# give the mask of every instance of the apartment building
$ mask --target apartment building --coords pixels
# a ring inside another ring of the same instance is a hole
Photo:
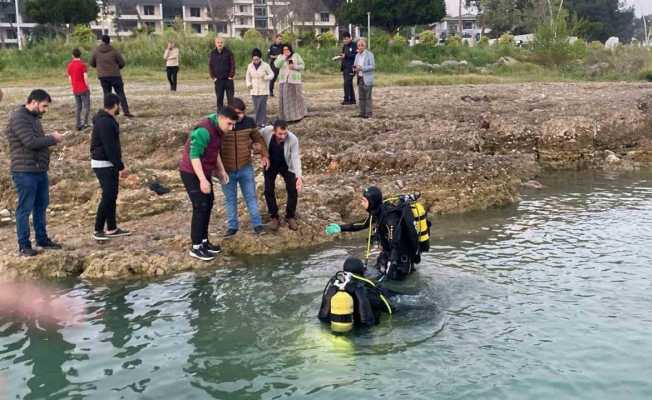
[[[232,10],[210,10],[207,0],[121,0],[114,3],[106,13],[101,13],[91,26],[98,36],[105,34],[112,36],[128,36],[139,30],[147,30],[154,33],[161,33],[168,26],[183,24],[185,29],[198,35],[205,35],[211,32],[217,32],[229,37],[242,37],[247,30],[256,29],[265,34],[269,34],[273,31],[282,32],[290,29],[299,30],[313,30],[315,34],[331,32],[337,35],[337,24],[334,14],[320,1],[313,16],[298,18],[286,0],[233,0]],[[19,30],[25,38],[35,25],[15,10],[16,0],[0,0],[0,45],[14,46],[18,44]]]
[[[0,47],[11,46],[17,46],[19,43],[18,37],[20,36],[26,37],[30,31],[37,25],[22,15],[25,13],[17,12],[16,7],[17,2],[14,0],[0,0]],[[17,4],[22,8],[22,3]]]

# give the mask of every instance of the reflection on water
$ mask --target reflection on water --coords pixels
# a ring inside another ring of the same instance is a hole
[[[348,395],[358,398],[520,398],[652,399],[650,352],[652,348],[651,281],[652,233],[652,182],[642,175],[614,178],[585,175],[561,175],[545,180],[546,190],[526,194],[519,206],[435,219],[433,249],[410,280],[391,287],[413,295],[400,297],[401,312],[383,320],[376,328],[346,336],[334,336],[316,320],[322,288],[348,254],[359,254],[360,242],[344,243],[335,248],[281,258],[244,260],[241,268],[193,274],[188,273],[157,281],[96,286],[72,281],[60,289],[60,295],[83,298],[87,305],[87,319],[81,327],[50,329],[0,318],[0,398],[50,399],[65,398],[214,398],[218,399],[343,398]]]

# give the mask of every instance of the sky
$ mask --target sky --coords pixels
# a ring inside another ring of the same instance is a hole
[[[625,0],[626,5],[632,5],[635,7],[637,16],[646,15],[652,14],[652,0]],[[447,10],[448,14],[454,16],[458,15],[459,0],[446,0]]]

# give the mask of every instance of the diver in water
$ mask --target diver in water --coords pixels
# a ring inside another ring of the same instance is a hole
[[[377,258],[376,267],[382,278],[385,276],[394,280],[401,280],[414,271],[414,265],[419,263],[421,259],[421,251],[427,251],[429,244],[428,231],[429,227],[423,207],[418,205],[421,220],[415,224],[415,216],[413,210],[417,205],[415,196],[408,198],[404,196],[400,197],[398,202],[383,201],[383,194],[379,188],[372,186],[364,191],[361,201],[362,207],[369,213],[364,220],[350,224],[329,224],[324,231],[328,235],[334,235],[343,232],[354,232],[369,229],[367,257],[370,251],[371,243],[374,239],[380,243],[381,253]],[[423,231],[416,231],[420,224],[426,227]]]
[[[342,333],[350,331],[355,326],[370,327],[379,323],[381,314],[386,313],[390,316],[394,310],[389,298],[397,294],[364,277],[365,267],[362,261],[358,258],[348,257],[345,262],[342,271],[338,271],[329,281],[324,290],[318,318],[323,322],[330,323],[331,329],[335,332]]]

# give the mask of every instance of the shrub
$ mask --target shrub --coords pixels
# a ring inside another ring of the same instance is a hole
[[[592,41],[589,46],[591,48],[589,49],[597,50],[604,49],[604,45],[599,41]]]
[[[315,33],[311,30],[307,30],[309,31],[303,31],[299,33],[298,40],[300,46],[311,46],[315,44],[317,40]]]
[[[335,47],[337,44],[337,39],[333,33],[329,31],[318,36],[317,39],[318,44],[319,43],[320,47],[327,48]]]
[[[286,31],[281,34],[283,42],[283,43],[287,43],[294,44],[297,39],[297,37],[293,32],[289,31]]]
[[[498,39],[498,45],[505,47],[511,47],[514,43],[514,36],[509,33],[503,33]]]
[[[484,48],[489,46],[489,37],[487,36],[482,36],[478,42],[478,47]]]
[[[96,38],[95,35],[89,26],[83,25],[76,25],[74,29],[72,34],[72,38],[75,42],[80,43],[87,43],[95,41]]]
[[[247,41],[260,41],[264,39],[261,33],[257,30],[252,28],[246,31],[243,36],[243,39]]]
[[[401,35],[399,34],[401,33],[397,33],[390,39],[389,43],[390,45],[399,46],[407,46],[408,42],[407,38]]]
[[[645,80],[649,82],[652,82],[652,69],[646,69],[648,70],[643,70],[641,73],[641,79]]]
[[[426,45],[433,46],[437,44],[437,40],[436,36],[434,32],[429,30],[428,30],[421,32],[419,35],[420,44]]]
[[[446,46],[452,47],[454,48],[461,47],[462,43],[462,38],[456,35],[449,35],[446,39]]]

